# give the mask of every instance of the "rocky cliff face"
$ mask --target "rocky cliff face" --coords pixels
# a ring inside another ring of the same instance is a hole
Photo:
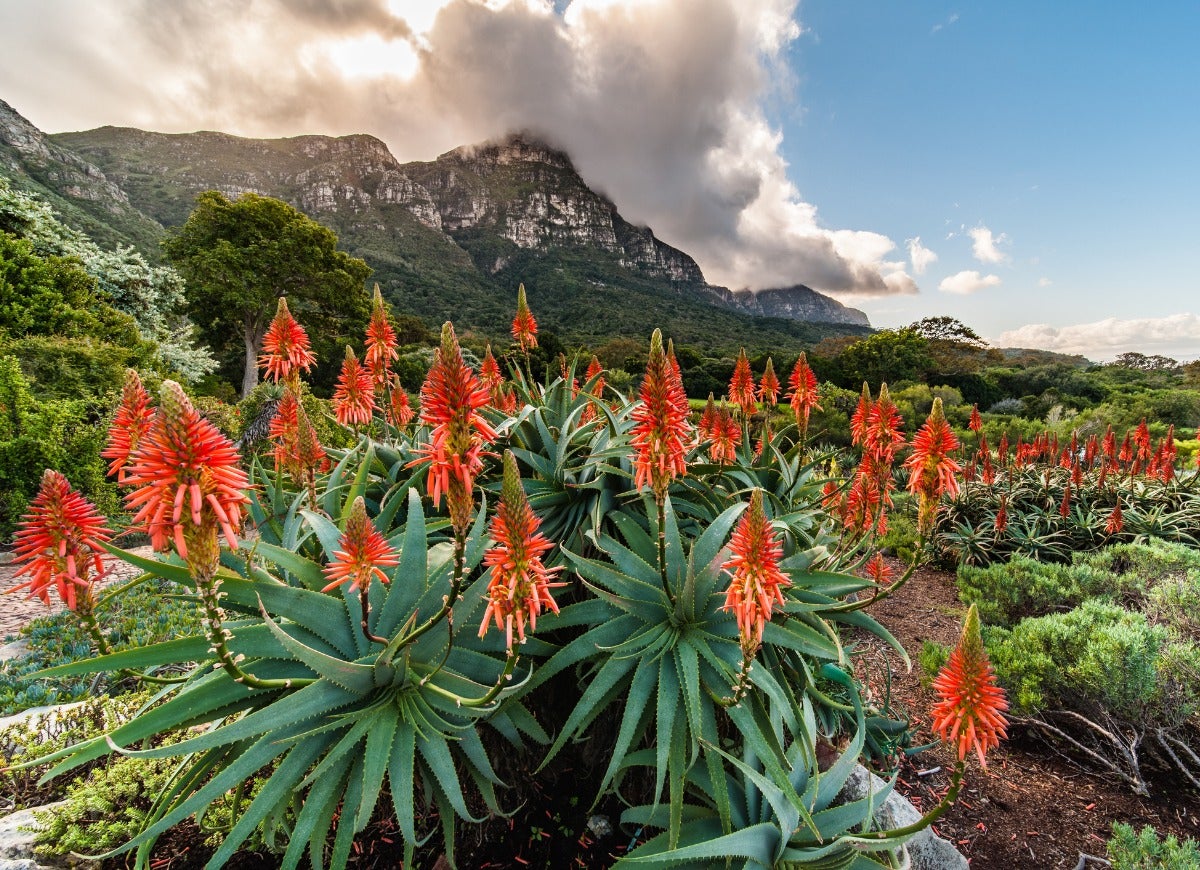
[[[136,242],[155,237],[162,230],[132,206],[125,192],[95,165],[69,150],[56,144],[4,101],[0,100],[0,172],[19,188],[36,193],[45,199],[69,221],[98,240],[112,242],[126,235]]]
[[[486,281],[525,256],[552,256],[573,250],[583,257],[608,257],[596,278],[602,285],[621,281],[604,269],[622,268],[692,301],[751,315],[810,322],[868,326],[865,315],[803,286],[749,294],[709,286],[693,258],[656,238],[651,229],[626,222],[614,203],[587,186],[566,154],[528,136],[514,135],[497,142],[455,149],[429,162],[398,163],[383,142],[367,134],[341,137],[309,136],[270,140],[245,139],[220,133],[164,134],[110,127],[47,137],[9,133],[31,151],[55,149],[74,158],[57,164],[75,167],[97,192],[110,190],[167,227],[183,223],[198,192],[214,188],[232,197],[249,191],[281,198],[333,226],[350,250],[398,272],[415,275],[441,267],[424,258],[433,251],[449,271],[446,280],[461,281],[465,270]]]
[[[796,285],[786,288],[775,288],[752,292],[747,290],[721,293],[721,298],[729,307],[757,316],[775,317],[792,320],[846,324],[869,327],[870,323],[865,313],[859,310],[845,306],[840,302],[802,285]]]

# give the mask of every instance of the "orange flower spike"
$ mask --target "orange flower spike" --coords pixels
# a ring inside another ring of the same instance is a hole
[[[125,483],[126,467],[130,458],[136,450],[140,441],[150,429],[154,414],[150,404],[150,398],[135,370],[128,368],[123,388],[121,399],[108,432],[107,446],[100,454],[102,458],[111,460],[107,472],[109,476],[117,473],[119,485]]]
[[[1059,513],[1062,518],[1067,518],[1070,514],[1070,510],[1072,490],[1072,485],[1069,479],[1064,489],[1063,497],[1059,507]]]
[[[514,339],[523,352],[527,353],[530,349],[538,347],[537,336],[537,322],[528,305],[523,283],[519,285],[516,313],[512,322],[511,332]]]
[[[935,679],[933,685],[939,699],[932,709],[932,730],[955,747],[960,761],[964,760],[971,749],[975,750],[982,766],[986,769],[986,753],[1005,737],[1007,724],[1004,713],[1009,708],[1003,690],[997,684],[982,641],[979,619],[976,606],[972,605],[967,615],[959,644]]]
[[[817,379],[807,361],[805,353],[801,351],[789,378],[791,393],[789,399],[797,425],[803,435],[807,430],[812,409],[823,410],[819,402],[819,391]]]
[[[982,431],[983,425],[980,413],[977,404],[973,404],[969,421],[969,429],[977,434]]]
[[[505,633],[507,650],[512,654],[514,627],[518,642],[524,643],[526,623],[531,631],[536,629],[536,620],[544,607],[558,614],[559,610],[550,590],[568,584],[551,582],[562,566],[547,568],[541,560],[555,545],[538,531],[541,521],[534,513],[525,496],[515,458],[510,451],[506,451],[500,502],[490,524],[490,534],[495,544],[484,554],[484,564],[491,569],[487,603],[479,633],[483,638],[492,622]]]
[[[886,383],[881,385],[879,397],[872,406],[868,415],[865,436],[863,440],[865,452],[886,465],[890,465],[899,449],[904,443],[903,420],[891,399]]]
[[[299,416],[299,404],[295,393],[286,388],[284,394],[280,400],[269,427],[268,436],[274,444],[273,453],[276,471],[283,467],[287,468],[290,472],[298,466],[300,433]]]
[[[374,388],[381,391],[387,386],[392,362],[398,359],[397,336],[389,320],[386,307],[377,282],[374,288],[374,292],[371,317],[366,332],[364,363],[370,372]]]
[[[1106,534],[1113,535],[1119,534],[1123,531],[1124,523],[1119,498],[1106,521],[1105,528]]]
[[[368,589],[373,578],[385,584],[389,582],[382,568],[398,565],[398,554],[377,529],[367,514],[364,499],[360,496],[354,500],[333,559],[323,570],[329,582],[321,591],[327,592],[348,581],[350,585],[348,592]]]
[[[131,460],[126,483],[135,489],[125,498],[126,506],[134,515],[134,523],[148,530],[154,550],[165,552],[173,541],[180,556],[187,560],[189,547],[198,542],[203,548],[201,568],[216,571],[216,532],[222,530],[231,549],[235,549],[244,506],[249,500],[244,491],[250,484],[240,465],[240,456],[228,438],[197,412],[178,383],[164,380],[160,393],[160,405],[152,427]]]
[[[488,390],[494,402],[498,394],[497,390],[504,380],[497,361],[492,352],[490,342],[486,348],[484,357],[481,362],[479,376],[482,383]]]
[[[593,355],[586,370],[585,378],[585,382],[589,383],[593,383],[591,394],[598,397],[602,397],[605,385],[605,380],[603,376],[604,368],[597,356]]]
[[[1007,496],[1002,495],[1000,499],[999,507],[996,515],[994,519],[994,530],[997,535],[1001,534],[1006,530],[1008,522],[1007,511]]]
[[[717,417],[717,410],[715,404],[713,392],[710,392],[704,409],[701,415],[699,423],[699,429],[702,436],[703,437],[712,439],[715,424]]]
[[[879,586],[885,586],[889,585],[893,577],[893,568],[885,562],[881,552],[876,552],[875,556],[867,563],[866,570],[867,577]]]
[[[713,424],[711,428],[711,444],[709,450],[710,458],[713,463],[720,465],[726,465],[733,464],[736,460],[736,448],[741,442],[741,428],[727,409],[721,408],[715,412]]]
[[[101,544],[110,538],[105,519],[87,499],[73,490],[67,478],[57,471],[46,469],[38,492],[18,527],[14,539],[15,562],[20,566],[14,576],[28,576],[28,580],[6,591],[29,590],[30,597],[36,596],[46,604],[50,604],[49,590],[52,586],[69,609],[76,610],[78,590],[88,590],[95,577],[90,575],[93,568],[97,577],[102,573]]]
[[[923,535],[932,530],[933,518],[942,494],[953,496],[958,492],[958,485],[955,475],[962,469],[950,456],[960,445],[945,418],[940,397],[934,399],[930,416],[913,439],[912,452],[904,464],[910,473],[908,489],[919,497],[918,526]]]
[[[452,524],[456,532],[465,533],[470,523],[475,478],[483,467],[483,447],[498,437],[492,427],[478,412],[489,403],[489,393],[474,372],[465,362],[452,323],[443,324],[440,347],[435,351],[434,362],[421,389],[420,421],[431,427],[430,443],[420,449],[421,457],[412,464],[430,461],[426,485],[435,506],[439,506],[442,494],[446,492]]]
[[[389,410],[390,423],[397,428],[402,430],[406,429],[415,417],[415,413],[411,406],[407,391],[401,387],[397,387],[392,391]]]
[[[731,380],[729,388],[729,398],[732,403],[740,408],[743,413],[748,416],[753,414],[757,409],[754,380],[749,361],[743,347],[739,354]]]
[[[311,351],[309,339],[306,332],[289,311],[285,297],[279,297],[277,311],[263,338],[263,353],[259,358],[259,366],[264,368],[266,377],[274,381],[285,380],[311,368],[317,359]]]
[[[767,407],[774,408],[778,403],[778,396],[781,385],[774,371],[772,358],[768,357],[763,375],[760,381],[758,393],[759,400]]]
[[[652,335],[646,371],[640,387],[640,401],[631,413],[634,424],[631,440],[634,449],[635,489],[650,485],[660,500],[664,497],[670,480],[686,472],[686,453],[693,435],[686,395],[677,373],[677,365],[672,363],[664,349],[660,330],[656,329]]]
[[[863,444],[866,440],[867,434],[867,425],[872,406],[872,402],[868,384],[864,381],[858,404],[850,420],[850,432],[853,445]]]
[[[336,418],[341,425],[348,426],[369,424],[376,406],[374,395],[374,385],[371,372],[360,364],[351,347],[347,345],[342,368],[338,378],[332,401]]]
[[[783,547],[776,539],[770,522],[764,513],[761,490],[756,489],[752,494],[749,506],[740,519],[730,542],[731,556],[722,567],[732,574],[723,609],[734,611],[744,652],[749,658],[761,645],[766,623],[770,621],[775,604],[784,605],[785,601],[781,589],[792,584],[779,567]]]

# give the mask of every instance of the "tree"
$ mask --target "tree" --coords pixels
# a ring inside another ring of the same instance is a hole
[[[1163,371],[1172,372],[1179,370],[1179,364],[1177,360],[1161,355],[1154,355],[1148,356],[1138,352],[1126,352],[1117,356],[1113,363],[1115,366],[1149,372],[1156,371]]]
[[[910,329],[882,330],[849,346],[841,355],[839,360],[844,376],[850,384],[868,382],[876,389],[882,381],[894,384],[898,382],[917,379],[923,371],[928,358],[928,341]]]
[[[349,335],[360,336],[368,317],[370,300],[364,283],[371,271],[365,262],[337,249],[337,237],[333,232],[282,201],[248,192],[232,202],[218,191],[207,191],[197,196],[197,205],[186,222],[163,241],[164,254],[185,278],[188,312],[213,350],[228,357],[240,341],[244,357],[242,396],[246,396],[258,382],[257,360],[264,334],[276,310],[278,296],[288,296],[290,309],[307,329],[319,359],[336,363],[342,359],[341,346]]]
[[[927,317],[910,325],[907,329],[930,341],[945,341],[969,345],[978,349],[987,348],[987,343],[974,330],[955,318],[948,316]]]

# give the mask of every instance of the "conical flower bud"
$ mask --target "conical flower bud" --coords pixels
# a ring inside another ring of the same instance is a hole
[[[135,370],[128,369],[123,387],[121,400],[108,433],[107,444],[100,457],[111,460],[107,472],[109,476],[118,474],[118,483],[125,483],[126,466],[142,438],[149,430],[153,420],[153,410],[150,405],[150,398]]]
[[[965,759],[971,748],[975,750],[982,766],[986,767],[986,752],[1006,736],[1007,723],[1003,714],[1008,708],[1003,690],[997,686],[982,640],[977,607],[972,604],[965,621],[961,639],[945,667],[940,671],[933,684],[939,700],[932,709],[932,730],[955,747],[960,761]]]

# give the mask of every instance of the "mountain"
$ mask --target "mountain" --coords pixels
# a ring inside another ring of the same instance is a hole
[[[284,199],[337,231],[343,248],[367,261],[396,310],[437,322],[452,318],[459,327],[497,338],[506,331],[518,282],[523,282],[540,323],[566,340],[593,343],[612,337],[643,335],[657,325],[677,341],[724,353],[744,345],[751,351],[794,350],[833,335],[869,331],[866,316],[804,286],[751,294],[710,286],[692,258],[623,218],[614,203],[587,187],[567,155],[528,136],[516,135],[494,143],[456,149],[429,162],[398,163],[382,141],[367,135],[250,139],[219,133],[163,134],[116,127],[44,136],[2,103],[0,170],[12,173],[16,182],[46,195],[67,221],[104,240],[115,235],[154,256],[163,231],[186,220],[198,192],[214,188],[232,196],[251,191]],[[107,235],[90,229],[111,214]]]
[[[164,228],[131,205],[127,195],[97,167],[55,143],[6,103],[0,99],[0,171],[20,188],[37,194],[56,210],[68,224],[87,234],[98,243],[110,248],[120,244],[131,244],[157,258],[157,244]]]

